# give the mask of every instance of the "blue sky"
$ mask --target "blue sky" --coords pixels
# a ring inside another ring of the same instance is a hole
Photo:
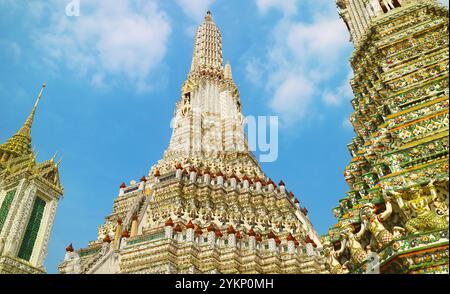
[[[276,162],[261,164],[265,172],[277,182],[282,179],[310,212],[310,218],[321,235],[335,222],[331,210],[347,190],[342,171],[350,159],[346,146],[354,134],[347,120],[351,110],[348,80],[351,74],[347,61],[352,49],[348,34],[336,11],[334,1],[298,0],[175,0],[171,1],[93,0],[80,0],[80,17],[67,17],[64,9],[71,0],[30,1],[0,0],[0,143],[18,130],[31,109],[43,81],[48,83],[32,130],[33,144],[38,151],[40,161],[50,158],[56,151],[64,158],[59,172],[66,191],[58,209],[46,263],[47,272],[54,273],[65,252],[65,247],[72,242],[75,248],[86,247],[87,242],[96,238],[98,226],[111,211],[120,183],[139,178],[147,173],[152,165],[161,158],[171,135],[170,122],[181,87],[190,67],[194,33],[208,8],[212,10],[214,20],[222,31],[224,47],[224,59],[231,62],[234,78],[240,90],[244,115],[279,115],[281,124],[279,135],[279,156]]]

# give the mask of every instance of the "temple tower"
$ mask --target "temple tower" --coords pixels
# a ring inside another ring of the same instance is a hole
[[[372,1],[354,0],[338,0],[337,5],[356,46],[350,61],[355,74],[351,82],[354,95],[352,102],[354,113],[349,117],[357,135],[348,146],[352,159],[343,173],[350,189],[333,210],[338,222],[323,239],[329,261],[330,271],[336,273],[350,272],[355,273],[448,273],[448,218],[449,170],[448,165],[449,119],[448,115],[449,91],[448,9],[436,1],[430,0],[376,0]]]
[[[44,89],[45,83],[40,92],[32,111],[19,131],[4,143],[0,145],[0,273],[46,273],[43,265],[47,254],[48,244],[58,202],[63,194],[63,188],[60,183],[59,178],[58,164],[54,158],[41,163],[36,163],[36,156],[32,150],[31,139],[31,130],[36,111]]]
[[[75,251],[72,245],[67,247],[64,260],[59,267],[60,273],[309,273],[326,273],[320,240],[309,219],[307,209],[300,206],[300,202],[281,180],[278,185],[263,172],[255,158],[247,147],[239,92],[233,78],[230,64],[223,65],[221,34],[209,11],[196,33],[191,67],[175,107],[172,137],[162,159],[152,167],[148,175],[127,185],[122,183],[111,214],[99,228],[98,237],[83,248]]]

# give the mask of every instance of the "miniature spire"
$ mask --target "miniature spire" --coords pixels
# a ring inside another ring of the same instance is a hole
[[[30,114],[23,125],[16,134],[15,134],[9,139],[4,144],[0,145],[0,153],[6,154],[10,154],[9,158],[17,157],[22,155],[33,154],[31,143],[31,129],[37,107],[42,96],[45,86],[45,82],[42,87],[35,103]]]
[[[232,77],[232,73],[231,66],[229,62],[227,62],[227,64],[225,66],[224,74],[224,78],[228,80],[232,80],[233,79]]]
[[[137,214],[133,214],[132,219],[131,230],[130,235],[131,237],[135,237],[138,233],[138,218]]]
[[[72,243],[70,243],[66,248],[66,252],[73,252],[74,250]]]
[[[57,161],[55,165],[57,166],[55,167],[59,167],[59,166],[61,163],[63,158],[62,155],[58,161]]]
[[[205,17],[205,21],[212,21],[212,14],[210,10],[208,10],[206,16]]]
[[[30,136],[31,134],[31,129],[33,122],[36,110],[42,96],[44,88],[47,86],[45,85],[47,84],[43,83],[42,87],[34,105],[30,114],[22,127],[18,132],[19,133],[25,136]]]
[[[57,150],[50,160],[53,162],[55,161],[58,151],[57,153]]]

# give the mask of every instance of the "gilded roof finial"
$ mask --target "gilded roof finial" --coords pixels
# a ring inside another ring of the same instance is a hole
[[[51,161],[54,162],[54,160],[55,160],[58,153],[58,152],[57,150],[53,156],[52,155]]]
[[[30,114],[27,119],[25,123],[19,131],[18,133],[19,133],[26,136],[30,136],[31,132],[31,129],[35,114],[36,110],[42,96],[44,88],[47,86],[45,85],[47,84],[43,83],[42,87],[34,105]]]
[[[56,164],[56,168],[57,166],[58,168],[61,163],[63,159],[63,157],[62,155]]]
[[[0,148],[3,152],[11,154],[10,158],[14,158],[18,156],[35,153],[32,149],[31,142],[31,129],[33,122],[36,110],[43,93],[45,86],[45,82],[42,87],[34,105],[30,114],[23,125],[16,134],[15,134],[3,144],[0,145]]]
[[[208,10],[207,13],[206,17],[205,15],[205,20],[208,21],[212,21],[212,14],[210,10]]]

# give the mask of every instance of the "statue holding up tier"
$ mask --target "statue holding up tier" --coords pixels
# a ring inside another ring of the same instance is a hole
[[[341,248],[337,251],[335,251],[333,246],[331,243],[327,242],[324,247],[324,254],[327,259],[327,264],[329,265],[329,269],[331,274],[344,274],[348,273],[348,270],[345,264],[343,265],[339,262],[338,257],[341,255],[345,248],[343,244],[341,244]]]
[[[367,260],[367,254],[358,240],[359,240],[365,232],[361,229],[357,234],[353,234],[354,228],[351,224],[345,228],[341,234],[343,241],[342,248],[347,248],[350,252],[351,260],[353,264],[359,264]]]
[[[361,223],[361,235],[366,231],[364,230],[369,230],[373,237],[373,239],[378,247],[378,248],[382,248],[393,240],[393,235],[387,230],[383,224],[383,221],[387,219],[391,215],[392,211],[391,199],[384,195],[386,206],[386,210],[382,213],[376,215],[376,209],[374,204],[370,203],[366,204],[361,210],[360,214],[362,222]]]
[[[434,211],[430,210],[430,205],[438,198],[436,189],[434,185],[435,180],[433,180],[426,186],[429,188],[431,195],[427,195],[419,188],[415,187],[411,188],[411,195],[409,199],[404,202],[402,197],[402,193],[395,192],[391,192],[395,197],[400,208],[403,209],[409,209],[411,214],[415,211],[416,216],[409,219],[404,226],[409,233],[418,233],[424,231],[439,229],[444,229],[448,228],[448,222]]]

